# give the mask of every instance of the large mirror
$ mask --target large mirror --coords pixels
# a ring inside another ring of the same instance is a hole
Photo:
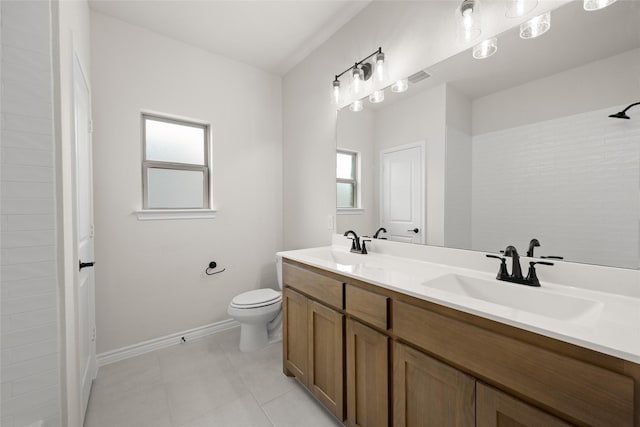
[[[524,255],[532,238],[539,241],[534,256],[554,256],[569,261],[637,269],[640,261],[640,105],[626,111],[630,119],[608,117],[640,99],[640,1],[619,1],[600,11],[585,12],[579,0],[552,11],[552,29],[536,39],[520,39],[517,27],[498,36],[498,52],[487,59],[474,59],[469,50],[419,72],[410,79],[409,88],[404,94],[385,91],[387,100],[376,104],[365,101],[364,111],[353,112],[346,108],[339,110],[337,137],[337,233],[353,229],[359,234],[372,236],[381,226],[387,230],[377,236],[391,240],[476,250],[496,253],[512,243]]]

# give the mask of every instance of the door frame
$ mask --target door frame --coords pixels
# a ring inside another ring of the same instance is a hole
[[[387,148],[381,149],[379,155],[379,180],[378,184],[379,188],[378,194],[380,195],[379,200],[379,213],[380,223],[382,223],[384,208],[383,184],[384,176],[384,155],[395,152],[415,148],[420,148],[421,176],[420,180],[422,188],[422,202],[420,208],[421,231],[420,235],[419,244],[425,244],[426,240],[426,202],[427,198],[426,167],[426,140],[419,140],[414,142],[399,145]]]

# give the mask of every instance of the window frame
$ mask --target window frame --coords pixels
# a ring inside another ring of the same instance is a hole
[[[338,210],[351,210],[360,209],[360,159],[360,153],[352,150],[338,148],[336,151],[336,156],[339,154],[349,155],[352,159],[352,169],[354,178],[350,179],[342,178],[337,178],[337,169],[336,172],[336,184],[343,183],[352,184],[353,188],[352,206],[348,207],[343,207],[337,206],[337,194],[336,197],[336,206]]]
[[[211,196],[210,167],[211,139],[210,124],[191,119],[187,119],[168,116],[155,113],[141,112],[142,164],[142,200],[143,210],[148,211],[165,211],[188,210],[198,211],[211,210]],[[204,165],[177,162],[173,162],[154,160],[148,160],[147,156],[146,119],[184,126],[192,127],[204,130],[203,153]],[[149,207],[148,192],[148,170],[151,169],[181,170],[201,172],[203,176],[203,188],[202,207]]]

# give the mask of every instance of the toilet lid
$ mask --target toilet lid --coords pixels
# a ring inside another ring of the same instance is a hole
[[[281,300],[281,293],[269,288],[260,289],[249,291],[238,295],[232,299],[232,305],[237,307],[246,308],[263,306],[273,304]]]

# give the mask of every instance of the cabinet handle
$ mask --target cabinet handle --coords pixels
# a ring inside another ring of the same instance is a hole
[[[419,233],[419,228],[413,228],[415,229],[411,229],[407,230],[408,232]]]

